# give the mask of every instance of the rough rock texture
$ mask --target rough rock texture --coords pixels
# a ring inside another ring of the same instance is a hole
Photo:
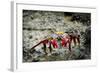
[[[23,62],[33,62],[48,61],[52,61],[69,60],[73,60],[90,59],[91,57],[91,46],[90,48],[91,44],[91,15],[88,13],[79,13],[63,12],[59,12],[43,11],[37,11],[27,10],[23,10]],[[57,50],[53,49],[53,52],[48,54],[49,55],[45,55],[42,49],[42,44],[36,47],[34,52],[32,53],[29,52],[29,51],[31,48],[42,40],[50,36],[51,32],[52,31],[58,32],[57,31],[69,32],[75,30],[79,30],[81,37],[81,45],[80,47],[76,46],[73,46],[72,48],[72,52],[69,52],[69,50],[65,48],[55,49]]]

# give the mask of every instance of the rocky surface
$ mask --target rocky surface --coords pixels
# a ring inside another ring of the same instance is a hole
[[[91,51],[90,53],[91,47],[90,47],[91,45],[91,19],[90,21],[91,15],[88,13],[72,13],[58,12],[42,11],[35,11],[27,10],[23,10],[23,62],[32,62],[49,61],[54,61],[69,60],[73,60],[90,59],[91,57]],[[74,46],[72,47],[72,51],[71,53],[68,49],[64,48],[56,49],[53,48],[53,52],[52,53],[48,53],[46,56],[43,50],[42,49],[43,44],[42,46],[42,44],[36,47],[34,52],[32,53],[29,52],[29,51],[31,48],[42,40],[50,36],[52,30],[56,32],[58,31],[69,32],[74,30],[78,30],[80,31],[81,39],[80,38],[81,42],[81,46],[80,47],[78,46]]]

